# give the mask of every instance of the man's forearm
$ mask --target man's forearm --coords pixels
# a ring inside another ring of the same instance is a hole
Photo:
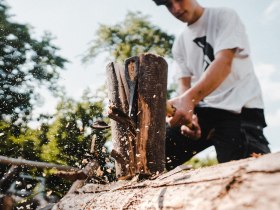
[[[191,99],[195,106],[197,103],[207,96],[217,88],[218,88],[230,73],[231,71],[232,60],[234,55],[234,51],[232,50],[227,50],[222,53],[223,54],[218,54],[216,58],[215,59],[204,73],[200,79],[194,86],[187,90],[184,94],[185,95]]]

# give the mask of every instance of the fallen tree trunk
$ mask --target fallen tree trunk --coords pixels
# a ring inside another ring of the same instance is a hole
[[[20,166],[33,167],[47,169],[55,169],[65,171],[78,171],[79,169],[79,168],[63,165],[54,164],[50,163],[34,161],[22,159],[12,158],[0,155],[0,164],[11,165]]]
[[[258,158],[250,158],[198,169],[194,170],[187,170],[187,167],[179,167],[152,180],[146,180],[141,182],[133,181],[120,181],[107,185],[88,184],[72,193],[67,194],[52,210],[87,209],[186,209],[193,209],[198,210],[211,209],[215,210],[222,209],[261,209],[280,210],[280,199],[279,195],[280,189],[280,153],[275,153],[262,156]]]

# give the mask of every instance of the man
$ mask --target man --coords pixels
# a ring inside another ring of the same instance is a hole
[[[171,14],[179,20],[186,23],[186,27],[174,43],[172,50],[175,62],[179,71],[179,96],[169,101],[176,109],[176,114],[167,120],[170,126],[167,130],[166,152],[167,156],[167,169],[171,169],[183,163],[199,152],[210,146],[214,145],[217,153],[217,158],[220,163],[248,157],[253,153],[265,154],[270,152],[267,141],[263,134],[263,129],[266,125],[263,108],[263,103],[260,86],[255,74],[250,56],[250,50],[244,26],[238,16],[234,11],[224,8],[204,8],[195,0],[154,0],[157,5],[165,5]]]

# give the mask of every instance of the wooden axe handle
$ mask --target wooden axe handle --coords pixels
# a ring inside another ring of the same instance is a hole
[[[169,102],[167,100],[166,105],[166,116],[171,117],[173,117],[174,116],[176,112],[176,108]]]

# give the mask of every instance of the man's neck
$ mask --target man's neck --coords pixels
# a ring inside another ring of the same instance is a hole
[[[190,25],[196,22],[202,15],[204,11],[204,8],[199,5],[197,5],[197,7],[195,11],[194,10],[194,15],[192,20],[187,24]]]

